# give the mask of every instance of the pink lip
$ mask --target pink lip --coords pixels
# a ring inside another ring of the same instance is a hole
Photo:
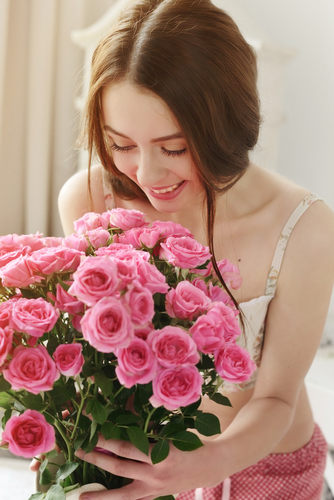
[[[159,194],[154,192],[150,189],[148,189],[149,193],[149,195],[156,199],[163,200],[171,200],[177,197],[187,184],[187,181],[183,181],[181,185],[176,189],[173,191],[165,193],[159,193]],[[167,187],[165,188],[161,187],[158,189],[166,189]]]
[[[158,190],[167,189],[175,185],[176,184],[180,184],[178,183],[174,183],[174,184],[166,186],[160,186],[149,188],[150,190],[153,189]]]

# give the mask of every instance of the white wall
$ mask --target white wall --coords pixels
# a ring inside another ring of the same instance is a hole
[[[334,0],[328,0],[247,0],[234,0],[245,9],[270,36],[271,41],[297,49],[298,54],[287,66],[285,85],[284,111],[286,118],[282,127],[278,166],[280,173],[320,195],[334,210]]]

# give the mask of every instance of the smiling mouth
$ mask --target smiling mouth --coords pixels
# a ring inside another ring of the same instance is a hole
[[[184,181],[180,181],[182,182],[173,185],[168,188],[161,189],[159,190],[151,188],[149,189],[152,191],[157,194],[162,194],[174,191],[175,190],[182,185]]]

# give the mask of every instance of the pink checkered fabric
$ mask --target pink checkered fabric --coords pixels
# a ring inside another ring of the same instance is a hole
[[[323,485],[323,475],[325,467],[327,450],[327,444],[319,427],[316,425],[313,435],[309,443],[293,453],[271,454],[256,464],[232,475],[229,480],[212,488],[204,488],[200,491],[193,490],[179,494],[175,500],[280,500],[321,500]]]

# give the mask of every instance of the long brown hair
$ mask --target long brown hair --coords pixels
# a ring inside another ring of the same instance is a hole
[[[217,265],[213,245],[213,232],[217,195],[226,191],[243,175],[249,164],[248,153],[257,143],[260,121],[259,103],[256,83],[257,77],[256,57],[253,50],[245,40],[231,17],[207,0],[138,0],[130,4],[112,30],[101,41],[93,54],[91,80],[84,117],[83,137],[90,154],[90,164],[94,153],[98,155],[103,166],[109,174],[110,181],[116,194],[124,199],[147,198],[142,190],[115,167],[106,135],[103,129],[102,92],[105,87],[120,80],[126,80],[142,90],[154,92],[166,103],[177,120],[187,140],[188,146],[206,194],[207,222],[207,238],[216,272],[222,281]]]

